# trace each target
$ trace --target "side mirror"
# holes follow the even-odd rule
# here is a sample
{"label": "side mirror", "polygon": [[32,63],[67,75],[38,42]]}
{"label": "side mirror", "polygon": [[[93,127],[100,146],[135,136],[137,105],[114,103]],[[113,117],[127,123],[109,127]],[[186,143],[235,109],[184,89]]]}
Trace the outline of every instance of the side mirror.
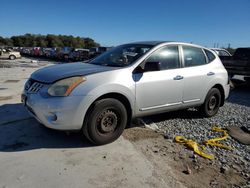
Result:
{"label": "side mirror", "polygon": [[160,67],[161,63],[159,62],[146,62],[144,68],[144,72],[155,71],[160,71]]}
{"label": "side mirror", "polygon": [[140,66],[139,66],[135,68],[133,72],[133,74],[140,74],[144,72],[144,69]]}

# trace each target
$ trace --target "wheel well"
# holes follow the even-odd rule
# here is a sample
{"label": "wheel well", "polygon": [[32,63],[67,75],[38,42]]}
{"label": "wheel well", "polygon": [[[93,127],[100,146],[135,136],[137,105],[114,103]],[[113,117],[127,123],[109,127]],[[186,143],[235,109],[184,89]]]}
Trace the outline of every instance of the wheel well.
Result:
{"label": "wheel well", "polygon": [[212,88],[216,88],[220,91],[221,95],[222,99],[221,97],[221,102],[220,106],[223,106],[225,101],[225,95],[223,87],[219,84],[214,85]]}
{"label": "wheel well", "polygon": [[102,99],[111,98],[119,100],[125,107],[128,115],[128,119],[127,126],[129,126],[132,118],[132,110],[129,100],[123,95],[119,93],[107,93],[109,94],[105,94],[96,99],[91,105],[88,110],[88,111],[91,110],[92,107],[95,102],[100,100]]}

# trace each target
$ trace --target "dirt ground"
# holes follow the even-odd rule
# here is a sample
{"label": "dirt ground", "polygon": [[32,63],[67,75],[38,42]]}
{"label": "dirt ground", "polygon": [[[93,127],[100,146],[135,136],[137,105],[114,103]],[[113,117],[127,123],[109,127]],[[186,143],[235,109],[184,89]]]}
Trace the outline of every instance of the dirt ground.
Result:
{"label": "dirt ground", "polygon": [[232,169],[226,172],[227,173],[222,173],[220,168],[215,165],[213,161],[205,159],[193,154],[193,152],[187,149],[184,145],[176,143],[171,140],[165,139],[164,136],[150,129],[141,127],[136,127],[134,128],[128,129],[123,133],[124,138],[128,140],[134,144],[134,146],[144,154],[148,160],[152,162],[157,170],[155,172],[159,177],[163,179],[174,178],[178,182],[180,182],[187,187],[228,187],[239,186],[247,181],[237,172],[237,169]]}

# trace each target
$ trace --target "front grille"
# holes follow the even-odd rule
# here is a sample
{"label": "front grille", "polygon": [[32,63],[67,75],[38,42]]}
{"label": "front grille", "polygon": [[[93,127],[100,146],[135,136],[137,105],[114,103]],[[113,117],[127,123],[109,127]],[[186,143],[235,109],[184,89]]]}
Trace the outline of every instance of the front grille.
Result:
{"label": "front grille", "polygon": [[32,79],[30,79],[26,82],[25,87],[25,91],[26,89],[27,93],[35,93],[39,92],[42,87],[44,86],[43,84]]}
{"label": "front grille", "polygon": [[36,93],[40,91],[40,90],[43,86],[43,84],[36,82],[34,82],[28,90],[28,93]]}

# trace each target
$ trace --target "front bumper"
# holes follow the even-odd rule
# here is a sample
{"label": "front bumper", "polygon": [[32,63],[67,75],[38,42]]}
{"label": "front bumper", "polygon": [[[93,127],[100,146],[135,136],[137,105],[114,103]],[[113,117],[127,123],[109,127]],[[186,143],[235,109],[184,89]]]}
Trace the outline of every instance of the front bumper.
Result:
{"label": "front bumper", "polygon": [[49,128],[60,130],[80,130],[82,127],[85,114],[87,110],[91,103],[90,100],[91,96],[78,96],[56,97],[42,97],[39,93],[35,94],[31,94],[23,93],[22,96],[22,101],[31,115],[37,119],[42,124]]}

